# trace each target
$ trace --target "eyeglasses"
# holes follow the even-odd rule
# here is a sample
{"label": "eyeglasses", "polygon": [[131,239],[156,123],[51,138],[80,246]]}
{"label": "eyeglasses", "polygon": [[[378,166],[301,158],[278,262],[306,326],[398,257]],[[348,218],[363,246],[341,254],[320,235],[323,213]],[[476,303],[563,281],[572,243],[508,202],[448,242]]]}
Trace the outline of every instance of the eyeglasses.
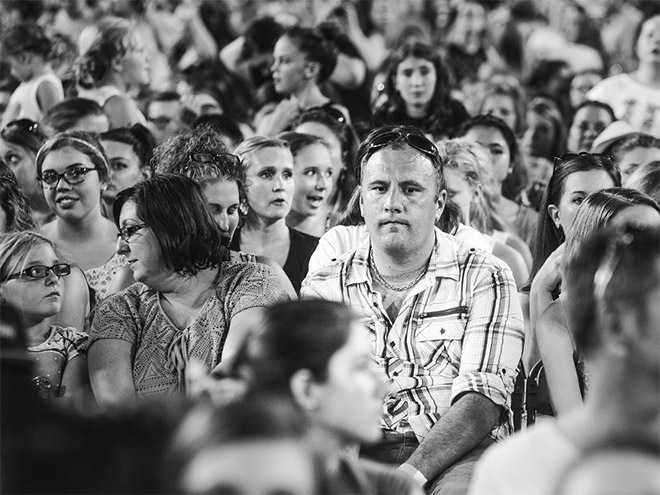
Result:
{"label": "eyeglasses", "polygon": [[341,111],[334,107],[330,106],[318,106],[305,109],[303,113],[304,114],[312,112],[316,112],[320,111],[323,112],[330,117],[339,124],[346,125],[348,124],[346,117]]}
{"label": "eyeglasses", "polygon": [[[236,155],[229,153],[218,153],[212,152],[210,153],[191,153],[189,156],[189,162],[192,161],[202,163],[214,163],[220,161],[226,160],[230,162],[232,166],[236,166],[240,165],[240,158]],[[185,167],[188,168],[188,165]]]}
{"label": "eyeglasses", "polygon": [[0,133],[4,134],[10,127],[14,127],[18,128],[21,132],[32,132],[36,131],[39,127],[39,123],[28,119],[19,119],[11,121],[5,127]]}
{"label": "eyeglasses", "polygon": [[373,138],[365,154],[365,159],[369,157],[379,149],[384,147],[394,142],[399,139],[403,139],[407,144],[426,155],[434,162],[439,162],[440,158],[437,148],[431,141],[421,135],[410,133],[404,133],[400,131],[388,131]]}
{"label": "eyeglasses", "polygon": [[29,278],[34,280],[43,279],[51,272],[59,278],[70,274],[71,270],[70,264],[64,263],[59,263],[49,267],[44,265],[35,265],[13,274],[7,277],[7,280],[23,278]]}
{"label": "eyeglasses", "polygon": [[134,225],[122,227],[117,234],[117,238],[122,238],[124,242],[128,243],[133,235],[140,230],[148,226],[144,223],[142,224]]}
{"label": "eyeglasses", "polygon": [[87,173],[98,169],[95,167],[87,167],[81,164],[74,164],[69,167],[62,173],[58,173],[52,170],[48,170],[42,173],[37,179],[50,188],[55,187],[59,182],[63,177],[69,185],[75,185],[81,183],[85,180]]}
{"label": "eyeglasses", "polygon": [[614,275],[626,252],[630,251],[630,257],[636,259],[651,259],[658,256],[658,249],[660,245],[658,237],[658,229],[648,227],[644,225],[628,224],[615,230],[608,243],[605,254],[594,276],[594,294],[596,301],[604,301],[606,293]]}

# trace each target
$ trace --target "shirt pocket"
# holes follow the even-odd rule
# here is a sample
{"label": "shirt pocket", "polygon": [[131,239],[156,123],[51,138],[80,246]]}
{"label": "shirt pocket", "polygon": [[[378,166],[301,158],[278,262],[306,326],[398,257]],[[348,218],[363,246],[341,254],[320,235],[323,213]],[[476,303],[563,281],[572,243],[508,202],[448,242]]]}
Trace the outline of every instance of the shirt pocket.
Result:
{"label": "shirt pocket", "polygon": [[465,318],[468,307],[455,305],[448,308],[421,314],[415,338],[416,349],[423,365],[427,368],[439,368],[450,370],[452,375],[457,371],[460,365],[460,358],[463,339],[467,322]]}

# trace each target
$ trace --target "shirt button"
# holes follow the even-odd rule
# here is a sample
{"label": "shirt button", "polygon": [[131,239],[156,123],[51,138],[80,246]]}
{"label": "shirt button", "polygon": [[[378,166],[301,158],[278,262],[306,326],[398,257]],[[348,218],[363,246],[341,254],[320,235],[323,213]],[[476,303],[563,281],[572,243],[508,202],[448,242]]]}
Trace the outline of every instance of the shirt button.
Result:
{"label": "shirt button", "polygon": [[443,328],[441,328],[440,333],[443,334],[445,333],[445,329]]}

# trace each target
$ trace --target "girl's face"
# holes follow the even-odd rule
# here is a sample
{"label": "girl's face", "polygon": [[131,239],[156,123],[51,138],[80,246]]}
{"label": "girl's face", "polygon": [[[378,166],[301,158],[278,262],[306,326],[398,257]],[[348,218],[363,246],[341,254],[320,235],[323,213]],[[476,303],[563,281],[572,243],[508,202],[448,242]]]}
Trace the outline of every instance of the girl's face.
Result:
{"label": "girl's face", "polygon": [[219,226],[224,236],[231,240],[238,225],[239,219],[240,198],[238,184],[232,180],[219,180],[217,181],[208,183],[203,186],[203,193],[211,208],[215,221]]}
{"label": "girl's face", "polygon": [[586,95],[602,78],[599,74],[588,72],[590,73],[577,74],[572,78],[570,88],[570,103],[572,108],[577,108],[582,103],[588,99]]}
{"label": "girl's face", "polygon": [[276,43],[273,54],[274,61],[271,69],[274,86],[277,93],[285,95],[290,95],[299,91],[305,87],[308,81],[309,73],[305,72],[308,70],[308,62],[304,53],[299,50],[297,45],[287,36],[282,36]]}
{"label": "girl's face", "polygon": [[477,192],[468,182],[465,178],[463,173],[456,169],[444,168],[444,177],[446,182],[447,194],[447,199],[453,202],[460,207],[463,217],[463,224],[470,225],[470,206],[474,197]]}
{"label": "girl's face", "polygon": [[246,171],[247,181],[247,198],[250,211],[263,220],[269,223],[286,217],[291,208],[294,189],[293,162],[293,157],[288,149],[277,147],[259,148],[251,154],[249,166]]}
{"label": "girl's face", "polygon": [[636,53],[640,62],[660,63],[660,16],[654,16],[646,21],[642,27],[636,46]]}
{"label": "girl's face", "polygon": [[[48,172],[52,173],[61,174],[68,170],[78,170],[82,181],[76,184],[70,184],[64,177],[60,177],[55,185],[50,186],[43,183],[43,191],[47,204],[57,216],[67,221],[78,221],[91,216],[100,215],[100,206],[101,184],[98,172],[95,168],[89,156],[71,147],[67,147],[47,153],[42,164],[42,177]],[[92,169],[85,172],[84,169]]]}
{"label": "girl's face", "polygon": [[493,164],[493,176],[497,183],[501,185],[508,175],[512,159],[508,145],[500,130],[495,128],[482,126],[477,126],[470,129],[466,134],[464,138],[467,140],[479,143],[488,150]]}
{"label": "girl's face", "polygon": [[510,96],[504,95],[492,95],[487,97],[482,106],[481,112],[494,115],[504,121],[512,130],[516,130],[517,120],[516,110],[514,102]]}
{"label": "girl's face", "polygon": [[[21,314],[28,323],[34,324],[59,312],[61,307],[64,284],[61,278],[49,270],[46,277],[41,279],[35,279],[25,276],[15,279],[8,280],[0,286],[0,294],[12,308]],[[55,253],[50,245],[43,243],[34,247],[29,253],[23,263],[19,263],[9,275],[13,274],[37,265],[43,265],[49,267],[62,262]]]}
{"label": "girl's face", "polygon": [[155,289],[159,287],[161,282],[167,278],[172,272],[165,264],[160,247],[153,233],[148,225],[136,230],[130,228],[143,225],[144,221],[138,217],[136,203],[128,200],[122,207],[119,219],[119,225],[121,229],[127,228],[132,231],[128,242],[119,236],[117,243],[117,252],[125,256],[136,281],[141,282]]}
{"label": "girl's face", "polygon": [[124,56],[122,63],[121,74],[123,79],[128,85],[141,86],[149,84],[151,77],[148,55],[141,37],[138,33],[134,33],[131,45],[129,49]]}
{"label": "girl's face", "polygon": [[557,228],[563,229],[564,233],[568,236],[569,229],[579,207],[587,196],[594,192],[609,188],[614,187],[614,182],[607,172],[603,170],[590,170],[588,171],[576,172],[568,176],[564,184],[563,193],[558,205],[552,204],[548,206],[548,212]]}
{"label": "girl's face", "polygon": [[110,182],[107,192],[111,192],[113,197],[118,192],[130,187],[150,177],[150,173],[148,167],[142,168],[139,160],[130,145],[116,141],[102,141],[101,143],[105,151],[109,164],[109,178]]}
{"label": "girl's face", "polygon": [[371,351],[371,346],[367,331],[364,326],[354,323],[351,327],[349,337],[345,345],[334,353],[327,365],[327,381],[313,385],[318,388],[319,403],[317,408],[311,412],[315,420],[336,432],[345,439],[350,441],[373,442],[381,437],[380,420],[385,392],[384,383],[377,374]]}
{"label": "girl's face", "polygon": [[557,137],[553,124],[549,119],[545,118],[534,112],[527,112],[527,128],[521,141],[521,146],[528,156],[537,157],[544,157],[550,159],[554,153],[553,146]]}
{"label": "girl's face", "polygon": [[0,156],[10,168],[16,177],[19,185],[29,195],[35,194],[37,187],[35,157],[34,153],[18,145],[0,139]]}
{"label": "girl's face", "polygon": [[10,66],[11,72],[15,77],[21,81],[26,81],[32,78],[33,71],[32,62],[32,57],[27,53],[23,53],[18,55],[10,55],[6,58]]}
{"label": "girl's face", "polygon": [[595,106],[585,106],[579,109],[574,117],[568,136],[567,147],[570,151],[577,152],[589,151],[595,139],[612,121],[610,114],[605,109]]}
{"label": "girl's face", "polygon": [[414,107],[420,109],[426,109],[430,103],[434,95],[437,78],[436,69],[432,62],[425,59],[414,57],[408,57],[398,65],[395,77],[395,87],[399,92],[407,107]]}
{"label": "girl's face", "polygon": [[303,216],[313,216],[319,213],[319,209],[326,201],[332,189],[334,168],[328,148],[322,144],[313,144],[300,150],[294,159],[294,169],[295,189],[293,200],[292,210]]}
{"label": "girl's face", "polygon": [[622,182],[624,183],[628,180],[630,176],[638,166],[657,160],[660,160],[660,149],[658,148],[637,147],[629,151],[620,158],[619,162],[619,166],[621,170],[622,178]]}
{"label": "girl's face", "polygon": [[341,143],[339,139],[332,130],[322,123],[314,122],[306,122],[299,125],[295,130],[296,132],[309,134],[320,137],[324,140],[328,147],[333,165],[333,173],[332,175],[333,187],[335,187],[339,178],[341,170],[344,168],[344,161],[342,147]]}

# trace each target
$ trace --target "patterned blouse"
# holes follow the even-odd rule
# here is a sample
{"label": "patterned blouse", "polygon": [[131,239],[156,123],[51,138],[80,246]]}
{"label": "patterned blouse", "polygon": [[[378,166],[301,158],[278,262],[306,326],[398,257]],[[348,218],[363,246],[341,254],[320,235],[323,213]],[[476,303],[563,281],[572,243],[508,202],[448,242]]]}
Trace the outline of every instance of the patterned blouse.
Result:
{"label": "patterned blouse", "polygon": [[94,290],[95,296],[95,302],[97,303],[104,299],[117,272],[127,263],[124,255],[115,254],[101,266],[88,269],[84,271],[89,287]]}
{"label": "patterned blouse", "polygon": [[129,342],[132,346],[133,381],[138,398],[185,391],[185,372],[188,360],[200,361],[209,373],[219,364],[229,325],[234,316],[247,308],[269,306],[288,297],[277,277],[268,266],[256,263],[244,263],[224,262],[221,266],[222,275],[215,290],[193,322],[183,330],[178,329],[170,320],[162,309],[158,292],[141,283],[136,283],[120,293],[112,294],[99,306],[90,331],[90,346],[101,339],[116,339]]}
{"label": "patterned blouse", "polygon": [[28,353],[35,363],[35,376],[33,380],[38,387],[40,395],[46,398],[62,396],[64,392],[61,388],[62,377],[68,363],[76,357],[85,355],[83,344],[88,340],[88,334],[71,327],[64,328],[56,326],[52,326],[46,340],[37,346],[28,347]]}

